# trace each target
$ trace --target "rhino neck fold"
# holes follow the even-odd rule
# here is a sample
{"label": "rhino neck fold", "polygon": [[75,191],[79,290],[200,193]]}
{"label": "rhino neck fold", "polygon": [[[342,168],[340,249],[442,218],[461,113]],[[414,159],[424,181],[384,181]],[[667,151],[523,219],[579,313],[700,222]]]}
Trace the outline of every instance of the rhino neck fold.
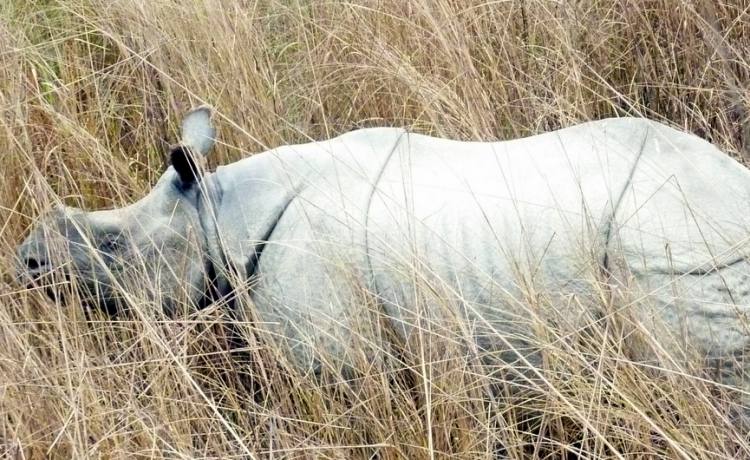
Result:
{"label": "rhino neck fold", "polygon": [[650,132],[650,128],[647,127],[644,134],[638,153],[633,163],[627,178],[624,184],[617,195],[616,200],[613,204],[611,215],[608,216],[604,233],[604,255],[602,260],[600,269],[605,279],[609,279],[612,275],[610,256],[611,248],[613,237],[613,230],[615,230],[617,214],[624,197],[633,180],[635,174],[641,159],[643,155]]}
{"label": "rhino neck fold", "polygon": [[252,253],[245,264],[245,275],[246,279],[250,279],[256,275],[262,253],[265,248],[268,241],[270,241],[279,221],[290,204],[294,200],[290,197],[282,206],[277,218],[272,222],[264,235],[260,238],[259,242],[255,247]]}
{"label": "rhino neck fold", "polygon": [[205,239],[206,252],[204,261],[207,283],[204,297],[199,304],[202,308],[228,295],[231,291],[231,286],[226,271],[228,266],[216,222],[216,210],[220,207],[223,195],[223,190],[213,174],[207,174],[201,182],[196,205],[201,229]]}

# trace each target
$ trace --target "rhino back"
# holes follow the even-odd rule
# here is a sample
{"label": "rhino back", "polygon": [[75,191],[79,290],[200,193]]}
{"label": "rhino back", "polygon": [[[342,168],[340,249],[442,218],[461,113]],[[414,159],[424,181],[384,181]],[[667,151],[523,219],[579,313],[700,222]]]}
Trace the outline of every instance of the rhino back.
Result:
{"label": "rhino back", "polygon": [[[649,125],[638,119],[614,119],[589,123],[551,133],[507,142],[487,143],[467,143],[410,135],[387,165],[371,201],[368,224],[368,249],[375,288],[380,294],[390,316],[401,320],[402,332],[407,335],[427,311],[443,317],[445,309],[471,322],[476,336],[516,333],[520,343],[530,328],[529,318],[544,314],[537,310],[540,295],[553,295],[550,303],[556,307],[570,303],[570,296],[590,294],[597,288],[606,254],[606,245],[614,210],[636,162]],[[425,299],[424,292],[433,292]]]}

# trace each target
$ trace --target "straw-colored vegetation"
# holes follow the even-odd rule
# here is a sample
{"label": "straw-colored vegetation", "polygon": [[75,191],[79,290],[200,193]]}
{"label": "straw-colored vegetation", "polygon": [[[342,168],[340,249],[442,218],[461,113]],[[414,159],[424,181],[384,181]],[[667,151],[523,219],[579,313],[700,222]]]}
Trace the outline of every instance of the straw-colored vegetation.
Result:
{"label": "straw-colored vegetation", "polygon": [[[460,139],[507,139],[608,116],[643,115],[699,134],[741,160],[750,146],[746,107],[750,21],[746,2],[653,0],[555,2],[551,1],[395,0],[331,2],[300,0],[133,0],[7,0],[0,2],[0,454],[10,458],[130,458],[134,456],[180,458],[644,458],[744,458],[750,456],[743,426],[736,421],[738,392],[712,383],[715,371],[702,372],[700,359],[667,360],[657,338],[644,331],[626,305],[628,292],[596,299],[605,318],[566,336],[549,325],[536,324],[545,366],[527,380],[461,351],[445,330],[420,334],[433,348],[402,352],[398,367],[358,366],[350,383],[334,370],[318,379],[287,366],[284,353],[254,336],[252,320],[243,325],[244,348],[231,347],[227,333],[230,315],[222,305],[167,318],[132,289],[132,315],[114,321],[97,314],[86,316],[73,295],[62,306],[13,282],[14,250],[38,214],[58,200],[88,209],[122,206],[145,194],[164,169],[166,145],[174,141],[180,116],[191,106],[208,102],[217,108],[221,144],[210,163],[217,166],[283,143],[324,138],[362,126],[393,125]],[[544,293],[529,294],[529,309],[547,307]],[[379,346],[363,332],[363,347]]]}

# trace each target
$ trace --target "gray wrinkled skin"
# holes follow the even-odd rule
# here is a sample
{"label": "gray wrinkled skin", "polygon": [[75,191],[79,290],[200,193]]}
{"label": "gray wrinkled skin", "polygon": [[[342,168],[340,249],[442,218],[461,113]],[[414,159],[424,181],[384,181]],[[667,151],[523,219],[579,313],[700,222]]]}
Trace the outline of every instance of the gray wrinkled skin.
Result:
{"label": "gray wrinkled skin", "polygon": [[[644,119],[626,118],[596,121],[524,139],[493,143],[461,142],[428,137],[393,128],[362,129],[322,142],[280,147],[221,168],[192,182],[178,160],[146,198],[125,209],[90,213],[67,211],[64,222],[74,221],[89,229],[107,267],[117,279],[120,268],[107,257],[114,251],[101,244],[101,235],[124,231],[147,260],[145,267],[184,267],[171,273],[157,269],[154,275],[169,298],[199,301],[205,294],[204,276],[207,264],[237,275],[242,285],[226,276],[219,283],[249,289],[260,322],[289,349],[293,360],[308,367],[322,350],[344,359],[366,315],[365,305],[377,305],[395,332],[407,340],[417,327],[436,331],[459,330],[483,349],[499,349],[505,363],[539,364],[533,348],[534,324],[549,322],[575,332],[588,317],[603,289],[635,291],[639,321],[663,340],[665,348],[690,349],[723,363],[742,356],[749,343],[746,316],[750,297],[750,266],[747,261],[750,220],[750,172],[713,146],[696,137]],[[206,111],[188,114],[182,144],[205,156],[213,133]],[[36,229],[18,251],[24,261],[48,248],[50,237]],[[105,279],[84,251],[72,251],[69,263],[103,284]],[[735,365],[723,370],[729,382],[740,384],[744,368]],[[64,231],[61,237],[74,246],[76,235]]]}

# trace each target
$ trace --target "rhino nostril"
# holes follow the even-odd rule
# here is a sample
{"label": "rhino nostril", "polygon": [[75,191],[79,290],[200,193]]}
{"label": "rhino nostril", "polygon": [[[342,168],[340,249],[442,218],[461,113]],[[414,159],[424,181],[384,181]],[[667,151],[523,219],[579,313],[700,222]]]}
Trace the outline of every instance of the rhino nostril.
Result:
{"label": "rhino nostril", "polygon": [[38,269],[44,265],[45,265],[43,261],[42,260],[42,264],[38,259],[32,257],[28,257],[25,261],[27,268],[31,270],[35,270]]}

